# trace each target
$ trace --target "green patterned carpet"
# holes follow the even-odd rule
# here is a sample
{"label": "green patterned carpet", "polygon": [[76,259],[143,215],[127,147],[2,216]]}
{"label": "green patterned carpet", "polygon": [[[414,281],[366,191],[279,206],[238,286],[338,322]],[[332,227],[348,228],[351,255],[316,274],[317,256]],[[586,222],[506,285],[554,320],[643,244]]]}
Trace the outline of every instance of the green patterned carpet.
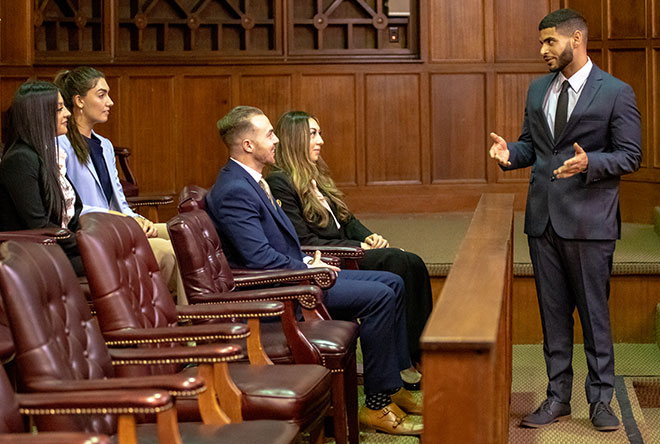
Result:
{"label": "green patterned carpet", "polygon": [[[636,426],[638,433],[637,440],[628,438],[630,431],[623,427],[616,432],[606,433],[597,432],[591,426],[588,416],[588,405],[585,400],[584,387],[584,380],[586,376],[586,362],[582,345],[575,345],[574,350],[574,382],[572,408],[572,420],[556,424],[540,429],[530,429],[517,427],[521,418],[536,408],[545,397],[546,379],[542,345],[514,345],[513,350],[513,369],[512,402],[510,414],[509,444],[660,444],[660,408],[641,408],[633,386],[634,381],[645,376],[660,375],[660,350],[656,344],[615,344],[615,370],[618,377],[617,392],[611,406],[621,419],[622,403],[628,402],[630,407],[626,407],[633,419],[626,420]],[[367,433],[361,432],[361,443],[374,444],[416,444],[420,441],[414,437],[397,437],[379,433]],[[359,387],[360,406],[365,402],[361,387]],[[333,438],[327,438],[325,443],[334,443]],[[660,394],[660,380],[658,380],[658,391]]]}

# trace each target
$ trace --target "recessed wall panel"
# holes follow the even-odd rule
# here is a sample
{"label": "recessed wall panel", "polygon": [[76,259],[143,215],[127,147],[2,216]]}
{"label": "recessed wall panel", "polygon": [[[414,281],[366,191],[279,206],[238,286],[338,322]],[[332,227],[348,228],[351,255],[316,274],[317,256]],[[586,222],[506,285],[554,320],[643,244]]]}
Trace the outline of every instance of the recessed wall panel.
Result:
{"label": "recessed wall panel", "polygon": [[539,53],[539,36],[538,25],[542,18],[552,10],[550,0],[533,2],[516,0],[499,0],[494,2],[494,9],[495,57],[496,61],[537,61],[541,60]]}
{"label": "recessed wall panel", "polygon": [[130,101],[122,105],[131,111],[130,144],[132,151],[131,166],[140,183],[149,184],[148,189],[143,190],[141,184],[141,191],[173,193],[178,192],[175,185],[175,150],[172,145],[175,135],[176,127],[172,122],[177,122],[186,114],[179,114],[179,110],[174,104],[174,98],[173,77],[129,77]]}
{"label": "recessed wall panel", "polygon": [[181,90],[186,92],[182,95],[184,111],[185,109],[186,130],[181,143],[177,152],[178,175],[177,180],[179,184],[188,184],[192,183],[205,187],[210,187],[215,181],[219,168],[228,160],[228,149],[221,140],[218,132],[216,122],[232,109],[231,96],[231,76],[186,76],[181,81]]}
{"label": "recessed wall panel", "polygon": [[338,185],[353,185],[357,184],[356,175],[356,170],[361,163],[358,159],[356,153],[356,91],[354,75],[304,75],[300,85],[301,109],[317,117],[323,134],[324,143],[321,155],[330,168],[333,179]]}
{"label": "recessed wall panel", "polygon": [[431,102],[432,182],[452,181],[481,182],[486,181],[486,158],[487,146],[484,140],[487,134],[485,126],[486,109],[485,104],[485,79],[483,74],[437,74],[431,76]]}
{"label": "recessed wall panel", "polygon": [[[493,131],[508,141],[515,141],[519,138],[524,118],[527,90],[532,80],[540,76],[539,74],[525,73],[510,73],[497,75],[496,86],[496,129]],[[530,168],[516,170],[504,172],[498,168],[498,182],[522,180],[528,178]]]}
{"label": "recessed wall panel", "polygon": [[653,163],[648,163],[649,157],[648,147],[645,141],[649,140],[648,127],[647,88],[647,70],[646,49],[622,49],[620,50],[611,50],[609,54],[610,66],[610,73],[616,77],[631,85],[635,93],[638,108],[641,114],[642,128],[642,147],[643,151],[642,168]]}
{"label": "recessed wall panel", "polygon": [[366,76],[365,106],[366,150],[366,175],[368,184],[421,183],[421,169],[420,80],[417,74],[379,74]]}
{"label": "recessed wall panel", "polygon": [[248,105],[260,108],[268,117],[274,125],[277,120],[282,113],[289,110],[291,106],[291,77],[288,75],[251,75],[247,76],[242,76],[240,80],[240,105]]}
{"label": "recessed wall panel", "polygon": [[430,35],[431,55],[433,61],[467,61],[476,62],[485,60],[484,45],[484,5],[483,0],[465,0],[461,1],[449,0],[430,1]]}

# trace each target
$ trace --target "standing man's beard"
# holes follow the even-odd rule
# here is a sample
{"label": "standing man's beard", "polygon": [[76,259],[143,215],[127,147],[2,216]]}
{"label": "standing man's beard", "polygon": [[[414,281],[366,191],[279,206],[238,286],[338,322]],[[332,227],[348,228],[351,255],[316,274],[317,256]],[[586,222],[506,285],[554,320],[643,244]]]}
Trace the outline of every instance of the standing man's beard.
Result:
{"label": "standing man's beard", "polygon": [[565,49],[559,56],[557,60],[557,67],[549,69],[552,72],[557,72],[562,70],[569,64],[573,61],[573,51],[571,45],[567,44]]}

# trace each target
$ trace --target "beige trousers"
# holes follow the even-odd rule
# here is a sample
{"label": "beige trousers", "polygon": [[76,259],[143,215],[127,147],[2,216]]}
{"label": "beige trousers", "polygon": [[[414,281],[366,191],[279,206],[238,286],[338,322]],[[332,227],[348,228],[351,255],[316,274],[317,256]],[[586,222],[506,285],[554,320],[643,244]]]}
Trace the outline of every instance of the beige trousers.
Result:
{"label": "beige trousers", "polygon": [[170,291],[174,295],[177,305],[187,305],[187,301],[174,251],[170,240],[168,231],[165,223],[154,224],[158,231],[158,237],[148,239],[162,275]]}

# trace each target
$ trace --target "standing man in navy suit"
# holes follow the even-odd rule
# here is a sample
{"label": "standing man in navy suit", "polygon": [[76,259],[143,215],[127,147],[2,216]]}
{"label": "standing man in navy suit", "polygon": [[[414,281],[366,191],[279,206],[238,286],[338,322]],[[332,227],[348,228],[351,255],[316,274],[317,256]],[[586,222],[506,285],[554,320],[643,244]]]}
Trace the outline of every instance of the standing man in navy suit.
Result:
{"label": "standing man in navy suit", "polygon": [[561,9],[548,14],[539,24],[541,55],[552,73],[533,81],[529,87],[522,131],[518,142],[508,143],[494,132],[490,135],[493,141],[489,154],[506,170],[532,166],[526,209],[525,226],[534,272],[544,337],[544,353],[548,377],[547,398],[536,411],[526,416],[520,424],[527,427],[541,427],[570,417],[570,404],[572,384],[573,312],[577,308],[583,329],[588,371],[585,386],[592,425],[599,431],[617,430],[619,421],[610,406],[614,388],[614,361],[608,304],[610,276],[615,242],[620,236],[620,220],[618,194],[620,176],[638,170],[641,160],[641,124],[633,90],[629,85],[600,70],[587,56],[587,23],[580,14],[570,9]]}
{"label": "standing man in navy suit", "polygon": [[324,304],[335,319],[360,320],[359,331],[364,359],[365,407],[360,409],[359,419],[365,425],[387,433],[405,435],[420,435],[423,429],[422,424],[414,424],[404,412],[421,414],[421,404],[404,387],[399,372],[411,366],[406,336],[405,301],[404,285],[400,277],[388,272],[340,270],[322,263],[318,250],[314,258],[303,256],[296,232],[291,222],[273,199],[268,186],[262,175],[263,167],[274,164],[274,154],[278,140],[268,119],[260,109],[239,105],[217,122],[221,137],[229,149],[230,159],[218,175],[216,183],[206,197],[207,209],[220,237],[228,260],[234,266],[256,269],[326,267],[338,270],[338,277],[334,286],[325,293]]}

